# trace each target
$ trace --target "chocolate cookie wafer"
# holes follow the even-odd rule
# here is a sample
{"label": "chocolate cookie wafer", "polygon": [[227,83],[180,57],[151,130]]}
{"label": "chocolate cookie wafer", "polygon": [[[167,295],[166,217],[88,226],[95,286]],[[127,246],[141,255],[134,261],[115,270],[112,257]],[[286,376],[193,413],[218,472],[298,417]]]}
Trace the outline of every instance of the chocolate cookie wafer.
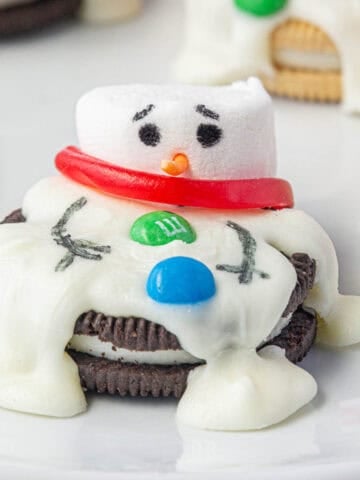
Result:
{"label": "chocolate cookie wafer", "polygon": [[17,209],[19,210],[16,210],[7,216],[5,218],[1,223],[0,221],[1,224],[12,223],[22,223],[26,221],[21,209]]}
{"label": "chocolate cookie wafer", "polygon": [[34,1],[4,2],[4,6],[0,7],[0,37],[5,37],[17,34],[24,33],[34,30],[38,30],[56,22],[72,16],[77,12],[81,4],[81,0],[32,0]]}
{"label": "chocolate cookie wafer", "polygon": [[303,304],[309,292],[313,288],[316,271],[316,262],[304,253],[295,253],[288,259],[295,269],[297,276],[297,282],[289,300],[289,302],[283,314],[284,318],[285,317],[295,312],[299,306]]}
{"label": "chocolate cookie wafer", "polygon": [[99,393],[103,393],[114,394],[122,396],[161,397],[167,397],[172,396],[176,398],[180,398],[186,387],[187,378],[190,371],[198,365],[194,364],[185,364],[168,366],[128,363],[124,363],[120,361],[113,361],[69,350],[71,356],[78,366],[82,386],[85,391],[95,391]]}
{"label": "chocolate cookie wafer", "polygon": [[302,361],[310,350],[315,341],[317,330],[317,322],[315,314],[300,307],[293,315],[289,324],[282,330],[280,334],[262,346],[261,349],[271,345],[277,346],[285,350],[287,358],[293,363],[298,363]]}

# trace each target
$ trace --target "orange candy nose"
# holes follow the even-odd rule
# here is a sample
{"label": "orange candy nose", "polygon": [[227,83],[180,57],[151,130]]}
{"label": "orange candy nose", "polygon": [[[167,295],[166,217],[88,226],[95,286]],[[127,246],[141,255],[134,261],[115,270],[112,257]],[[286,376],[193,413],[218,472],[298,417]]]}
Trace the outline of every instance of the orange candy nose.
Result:
{"label": "orange candy nose", "polygon": [[163,160],[161,163],[161,169],[166,173],[172,176],[176,176],[180,175],[186,171],[189,167],[189,160],[187,156],[184,154],[180,153],[175,155],[174,156],[172,160]]}

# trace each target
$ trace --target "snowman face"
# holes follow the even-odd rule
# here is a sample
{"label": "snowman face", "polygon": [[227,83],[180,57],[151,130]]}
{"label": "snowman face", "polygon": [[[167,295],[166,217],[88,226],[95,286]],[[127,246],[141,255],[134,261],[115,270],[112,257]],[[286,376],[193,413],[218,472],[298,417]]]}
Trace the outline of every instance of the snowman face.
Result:
{"label": "snowman face", "polygon": [[252,80],[226,87],[158,86],[146,86],[142,85],[107,87],[92,91],[80,100],[77,109],[77,125],[80,147],[85,152],[104,160],[130,169],[164,175],[181,176],[200,179],[224,179],[257,178],[273,176],[276,170],[273,119],[271,101],[257,80]]}

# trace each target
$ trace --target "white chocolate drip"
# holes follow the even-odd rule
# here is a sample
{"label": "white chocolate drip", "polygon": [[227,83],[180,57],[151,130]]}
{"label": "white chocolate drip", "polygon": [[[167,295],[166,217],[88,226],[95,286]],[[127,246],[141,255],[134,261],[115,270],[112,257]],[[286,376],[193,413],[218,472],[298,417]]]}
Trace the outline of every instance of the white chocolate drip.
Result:
{"label": "white chocolate drip", "polygon": [[286,359],[283,351],[277,347],[266,347],[259,355],[252,351],[226,351],[214,358],[205,366],[197,367],[190,375],[187,388],[178,406],[178,419],[183,423],[199,428],[215,430],[249,430],[265,428],[284,419],[313,399],[317,391],[317,385],[312,376],[304,370],[292,364]]}

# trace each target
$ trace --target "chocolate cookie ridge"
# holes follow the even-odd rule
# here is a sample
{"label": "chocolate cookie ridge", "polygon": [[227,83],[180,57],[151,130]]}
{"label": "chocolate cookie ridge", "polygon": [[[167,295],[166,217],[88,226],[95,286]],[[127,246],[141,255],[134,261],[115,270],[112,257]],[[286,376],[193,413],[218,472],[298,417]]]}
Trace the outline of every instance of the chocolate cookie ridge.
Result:
{"label": "chocolate cookie ridge", "polygon": [[87,354],[76,352],[72,350],[68,352],[78,366],[81,384],[85,391],[95,391],[98,393],[107,393],[113,395],[126,396],[157,397],[171,397],[180,398],[185,390],[189,372],[198,365],[185,364],[168,366],[130,363],[125,363],[92,356]]}
{"label": "chocolate cookie ridge", "polygon": [[142,318],[132,317],[113,317],[91,311],[80,316],[75,325],[74,334],[81,335],[96,336],[103,342],[110,342],[114,347],[123,348],[133,351],[145,351],[152,352],[162,350],[180,350],[181,346],[176,336],[169,332],[164,327],[160,325]]}

